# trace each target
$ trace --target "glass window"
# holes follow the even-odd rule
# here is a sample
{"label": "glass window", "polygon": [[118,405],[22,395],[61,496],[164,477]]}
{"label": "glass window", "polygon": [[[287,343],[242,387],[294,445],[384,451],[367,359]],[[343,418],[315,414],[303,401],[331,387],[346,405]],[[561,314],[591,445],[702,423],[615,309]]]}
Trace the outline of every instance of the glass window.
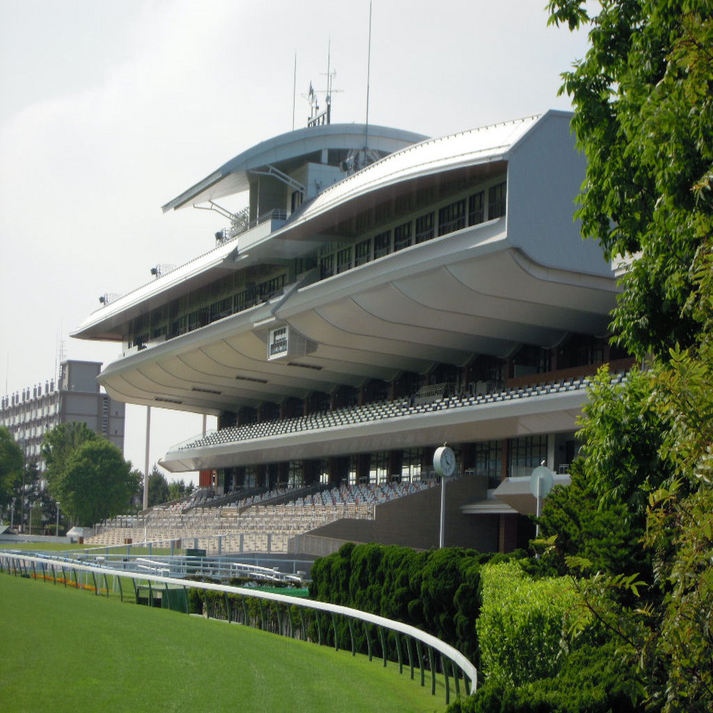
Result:
{"label": "glass window", "polygon": [[381,450],[380,452],[372,453],[370,460],[369,482],[373,484],[388,483],[389,475],[388,471],[389,459],[389,453]]}
{"label": "glass window", "polygon": [[508,453],[508,474],[512,477],[525,477],[531,475],[532,470],[547,459],[547,435],[539,435],[513,439],[510,439]]}
{"label": "glass window", "polygon": [[468,220],[468,225],[474,225],[483,222],[485,218],[484,211],[484,196],[483,191],[481,191],[469,197]]}
{"label": "glass window", "polygon": [[495,186],[489,187],[488,198],[488,219],[490,220],[499,217],[504,216],[506,211],[506,183],[503,182]]}
{"label": "glass window", "polygon": [[323,256],[320,260],[320,274],[322,280],[333,275],[334,273],[334,255]]}
{"label": "glass window", "polygon": [[387,230],[374,236],[374,259],[382,257],[390,253],[391,251],[391,231]]}
{"label": "glass window", "polygon": [[369,262],[371,258],[371,240],[370,238],[356,244],[355,249],[355,267]]}
{"label": "glass window", "polygon": [[497,487],[500,481],[502,456],[502,445],[500,441],[496,440],[479,442],[474,445],[474,470],[476,475],[484,475],[488,477],[489,483],[489,487]]}
{"label": "glass window", "polygon": [[405,248],[412,244],[411,233],[412,224],[409,222],[396,227],[394,230],[394,252]]}
{"label": "glass window", "polygon": [[352,248],[348,247],[341,250],[337,252],[337,273],[340,273],[350,269],[352,266]]}
{"label": "glass window", "polygon": [[459,230],[465,227],[465,198],[445,206],[439,210],[439,217],[438,236]]}
{"label": "glass window", "polygon": [[407,449],[403,451],[402,458],[401,478],[402,482],[416,482],[421,480],[422,466],[422,451],[419,447],[415,449]]}
{"label": "glass window", "polygon": [[430,212],[417,218],[415,224],[415,242],[420,243],[433,238],[434,236],[434,213]]}

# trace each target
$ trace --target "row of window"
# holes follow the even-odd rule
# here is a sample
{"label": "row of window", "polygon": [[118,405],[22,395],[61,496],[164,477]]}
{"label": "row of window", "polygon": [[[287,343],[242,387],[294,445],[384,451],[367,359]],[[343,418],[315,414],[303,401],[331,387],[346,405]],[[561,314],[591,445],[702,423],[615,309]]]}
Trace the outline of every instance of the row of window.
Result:
{"label": "row of window", "polygon": [[[397,225],[380,231],[352,245],[344,246],[319,256],[320,280],[341,273],[419,243],[474,225],[503,216],[506,210],[506,184],[504,181],[463,197]],[[189,311],[189,305],[225,292],[235,278],[231,276],[200,290],[194,295],[185,296],[148,314],[141,315],[134,320],[127,346],[143,348],[151,341],[170,339],[204,326],[224,317],[240,312],[267,300],[282,290],[288,275],[284,273]]]}
{"label": "row of window", "polygon": [[[344,481],[353,486],[362,481],[377,484],[390,482],[395,476],[403,482],[418,482],[433,472],[431,461],[433,450],[428,448],[413,448],[400,451],[380,451],[367,454],[353,454],[340,459],[336,472],[330,472],[330,461],[322,458],[317,469],[320,482],[325,484]],[[464,451],[467,447],[470,451],[467,472],[487,476],[489,480],[489,487],[496,487],[501,479],[504,442],[500,440],[491,440],[454,447],[458,464],[463,463]],[[539,435],[507,439],[507,474],[511,476],[528,475],[547,458],[548,435]],[[253,487],[260,483],[260,468],[254,465],[237,468],[238,479],[245,487]],[[288,484],[293,488],[304,484],[304,461],[290,461],[287,471]]]}
{"label": "row of window", "polygon": [[242,311],[267,300],[280,292],[284,287],[286,280],[286,274],[281,274],[255,285],[248,287],[233,295],[179,317],[167,323],[155,326],[150,332],[146,331],[135,335],[128,343],[128,347],[137,346],[141,349],[150,340],[170,339],[207,325],[222,318]]}
{"label": "row of window", "polygon": [[13,412],[3,414],[0,420],[5,426],[28,423],[52,416],[58,413],[59,407],[56,403],[55,404],[39,409],[26,410],[19,412],[11,413]]}
{"label": "row of window", "polygon": [[487,204],[485,198],[486,190],[481,190],[403,223],[377,233],[352,245],[342,247],[333,252],[320,256],[320,278],[324,279],[367,263],[416,244],[503,216],[506,209],[506,183],[502,182],[487,189]]}

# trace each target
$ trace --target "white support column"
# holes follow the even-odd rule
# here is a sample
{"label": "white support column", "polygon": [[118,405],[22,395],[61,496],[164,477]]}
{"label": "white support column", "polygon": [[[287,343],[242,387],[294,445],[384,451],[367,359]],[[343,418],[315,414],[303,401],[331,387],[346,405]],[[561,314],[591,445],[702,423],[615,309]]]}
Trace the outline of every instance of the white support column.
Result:
{"label": "white support column", "polygon": [[555,470],[556,446],[556,434],[550,433],[547,437],[547,467],[554,472]]}
{"label": "white support column", "polygon": [[146,420],[145,451],[145,466],[144,479],[143,502],[142,509],[144,510],[148,509],[149,468],[150,450],[150,431],[151,411],[151,407],[147,405]]}

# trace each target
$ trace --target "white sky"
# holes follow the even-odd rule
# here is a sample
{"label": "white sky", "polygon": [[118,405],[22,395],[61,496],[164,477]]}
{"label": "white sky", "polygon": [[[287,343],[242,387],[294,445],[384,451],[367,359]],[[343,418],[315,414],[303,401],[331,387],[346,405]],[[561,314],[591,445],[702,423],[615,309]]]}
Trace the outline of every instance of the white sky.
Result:
{"label": "white sky", "polygon": [[[328,42],[335,72],[333,122],[364,122],[369,0],[271,0],[265,3],[242,0],[0,0],[0,370],[0,393],[10,393],[53,376],[61,339],[65,357],[110,362],[119,355],[120,345],[74,340],[68,336],[98,305],[103,293],[123,293],[149,280],[151,265],[180,263],[214,246],[214,234],[226,222],[214,213],[189,209],[163,215],[159,207],[251,145],[292,128],[294,58],[297,54],[296,128],[302,127],[309,109],[304,98],[311,80],[316,89],[325,87]],[[546,25],[545,0],[373,0],[369,122],[437,136],[555,108],[570,109],[567,97],[557,97],[559,74],[585,53],[586,37]],[[151,464],[172,445],[201,431],[202,417],[152,409]],[[125,456],[143,471],[145,408],[127,407]]]}

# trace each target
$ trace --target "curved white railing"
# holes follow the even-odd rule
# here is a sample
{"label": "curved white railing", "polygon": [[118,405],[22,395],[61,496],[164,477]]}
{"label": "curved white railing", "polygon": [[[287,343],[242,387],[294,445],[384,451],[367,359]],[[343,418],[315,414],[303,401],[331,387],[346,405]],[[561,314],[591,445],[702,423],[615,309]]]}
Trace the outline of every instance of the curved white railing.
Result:
{"label": "curved white railing", "polygon": [[[65,570],[87,572],[104,577],[108,589],[108,577],[117,577],[136,581],[178,586],[187,589],[197,589],[238,595],[326,613],[359,621],[401,634],[425,645],[431,651],[437,651],[442,657],[442,667],[445,680],[447,703],[450,697],[449,679],[445,660],[449,661],[460,670],[465,678],[470,681],[470,692],[474,693],[477,686],[477,669],[460,651],[430,634],[408,624],[345,606],[281,594],[259,591],[248,588],[182,579],[152,574],[139,573],[98,566],[82,564],[60,558],[7,552],[0,552],[0,569],[29,575],[29,566],[37,574],[36,565],[40,565],[45,576],[45,568],[51,567],[56,578],[55,567],[61,569],[64,577]],[[432,682],[432,692],[435,692],[435,667],[433,657],[429,654]],[[459,692],[457,672],[452,667],[457,693]],[[387,661],[382,640],[382,648],[385,666]],[[423,665],[421,661],[421,678],[423,686]],[[100,587],[94,586],[98,595]],[[12,561],[15,567],[9,566]],[[411,667],[413,678],[413,663]]]}

